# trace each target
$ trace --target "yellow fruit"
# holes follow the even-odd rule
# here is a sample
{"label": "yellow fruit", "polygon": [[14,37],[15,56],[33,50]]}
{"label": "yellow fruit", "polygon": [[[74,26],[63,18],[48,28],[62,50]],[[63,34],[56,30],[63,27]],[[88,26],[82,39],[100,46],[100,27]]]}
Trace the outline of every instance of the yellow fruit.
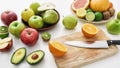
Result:
{"label": "yellow fruit", "polygon": [[81,18],[84,18],[86,14],[87,11],[83,8],[81,8],[76,11],[76,15]]}
{"label": "yellow fruit", "polygon": [[49,49],[52,54],[57,57],[60,57],[64,55],[67,51],[67,48],[64,46],[65,45],[57,41],[50,41],[49,44]]}
{"label": "yellow fruit", "polygon": [[90,4],[90,8],[91,7],[93,11],[97,11],[102,12],[108,10],[109,6],[109,0],[91,0]]}

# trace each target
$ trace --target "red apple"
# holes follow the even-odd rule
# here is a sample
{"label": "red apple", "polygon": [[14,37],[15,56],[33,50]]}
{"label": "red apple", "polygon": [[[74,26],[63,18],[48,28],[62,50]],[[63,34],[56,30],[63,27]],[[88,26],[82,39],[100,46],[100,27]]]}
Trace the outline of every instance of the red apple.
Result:
{"label": "red apple", "polygon": [[10,50],[11,46],[12,48],[13,42],[11,37],[8,37],[3,39],[0,41],[0,51],[5,51]]}
{"label": "red apple", "polygon": [[4,24],[8,26],[9,26],[9,24],[13,21],[17,20],[17,16],[15,12],[8,10],[4,11],[1,15],[1,19],[3,23]]}
{"label": "red apple", "polygon": [[33,46],[37,41],[39,37],[39,34],[37,30],[32,28],[28,28],[24,29],[21,33],[20,38],[23,43],[29,46]]}

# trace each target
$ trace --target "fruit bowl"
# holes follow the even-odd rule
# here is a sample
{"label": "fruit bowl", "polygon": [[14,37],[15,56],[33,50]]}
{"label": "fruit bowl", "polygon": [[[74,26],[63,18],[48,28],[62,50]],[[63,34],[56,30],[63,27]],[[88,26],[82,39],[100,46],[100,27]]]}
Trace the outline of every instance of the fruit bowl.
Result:
{"label": "fruit bowl", "polygon": [[[56,23],[54,24],[48,24],[44,23],[44,26],[41,28],[35,30],[41,31],[44,31],[54,28],[57,23],[58,23],[60,16],[59,12],[55,9],[52,9],[56,11],[58,15],[58,19]],[[25,22],[22,18],[22,22],[28,27],[30,27],[27,22]],[[40,16],[41,16],[41,14],[37,14]],[[44,12],[45,12],[45,11],[44,10]]]}

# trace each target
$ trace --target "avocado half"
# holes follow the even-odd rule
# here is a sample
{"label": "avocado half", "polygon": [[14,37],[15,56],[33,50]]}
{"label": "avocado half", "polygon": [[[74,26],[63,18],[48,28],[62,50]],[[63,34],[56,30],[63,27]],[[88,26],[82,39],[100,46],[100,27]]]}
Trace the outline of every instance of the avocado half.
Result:
{"label": "avocado half", "polygon": [[35,51],[31,53],[27,56],[26,61],[31,65],[37,64],[38,63],[44,58],[45,54],[42,50],[38,50],[36,51]]}

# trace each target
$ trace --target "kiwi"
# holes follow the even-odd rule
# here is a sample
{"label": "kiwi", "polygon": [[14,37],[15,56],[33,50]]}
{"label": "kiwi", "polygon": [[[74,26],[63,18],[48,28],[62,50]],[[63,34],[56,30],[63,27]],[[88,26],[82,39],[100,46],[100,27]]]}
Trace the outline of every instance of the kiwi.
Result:
{"label": "kiwi", "polygon": [[110,16],[111,16],[109,11],[105,11],[104,10],[103,15],[104,20],[106,20],[110,18]]}
{"label": "kiwi", "polygon": [[114,8],[110,8],[109,11],[111,16],[113,16],[115,12],[115,9]]}

